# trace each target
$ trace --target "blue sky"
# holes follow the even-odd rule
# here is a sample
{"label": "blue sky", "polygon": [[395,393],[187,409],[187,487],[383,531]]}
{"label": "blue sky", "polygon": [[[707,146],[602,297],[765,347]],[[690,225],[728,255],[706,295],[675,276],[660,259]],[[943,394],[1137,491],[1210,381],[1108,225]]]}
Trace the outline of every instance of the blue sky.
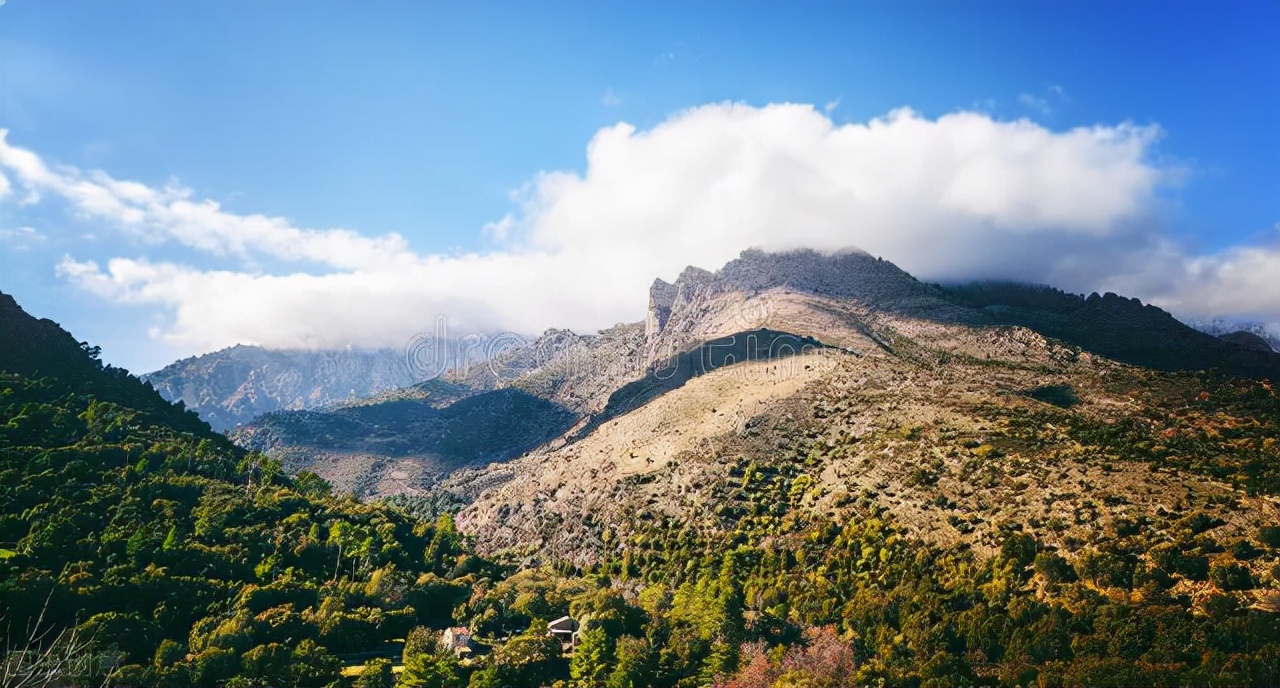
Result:
{"label": "blue sky", "polygon": [[[97,174],[159,190],[181,186],[185,198],[215,201],[226,217],[269,216],[317,233],[345,229],[367,239],[399,234],[395,260],[341,266],[320,251],[301,258],[275,248],[194,240],[184,233],[86,210],[75,199],[0,165],[11,191],[0,199],[0,289],[14,294],[25,307],[103,345],[106,359],[141,371],[239,339],[278,345],[395,345],[403,328],[361,338],[370,328],[334,320],[337,340],[311,332],[282,334],[278,311],[322,293],[341,300],[352,275],[383,275],[362,293],[384,293],[395,280],[501,281],[491,275],[519,272],[534,282],[465,289],[383,299],[386,318],[430,323],[432,308],[469,313],[476,327],[601,326],[642,316],[641,273],[673,277],[671,265],[710,260],[777,238],[765,232],[710,232],[704,245],[678,243],[609,289],[605,302],[576,296],[529,319],[506,316],[495,302],[540,280],[538,269],[562,271],[564,263],[505,262],[533,254],[606,261],[585,229],[567,229],[568,207],[601,208],[617,191],[592,182],[587,144],[622,121],[644,132],[727,126],[681,113],[722,103],[741,103],[754,118],[771,104],[803,103],[835,127],[866,124],[904,107],[926,125],[966,112],[998,125],[1026,120],[1044,134],[1044,156],[1006,155],[1042,171],[1077,127],[1107,129],[1075,158],[1085,178],[1116,136],[1133,138],[1128,163],[1159,174],[1139,182],[1102,222],[1042,213],[1024,216],[1031,225],[1043,221],[1045,246],[1071,246],[1084,264],[1109,246],[1129,257],[1102,273],[1006,256],[949,270],[924,256],[884,254],[926,277],[1038,277],[1082,290],[1113,285],[1190,315],[1230,315],[1280,321],[1280,291],[1235,304],[1231,294],[1257,292],[1252,283],[1221,286],[1214,298],[1189,298],[1208,257],[1219,275],[1274,265],[1280,201],[1280,2],[1173,3],[543,3],[539,4],[425,3],[76,2],[9,0],[0,7],[0,123],[9,146],[82,180]],[[112,257],[188,270],[183,299],[156,296],[176,283],[107,268]],[[235,284],[227,295],[262,311],[210,332],[226,314],[197,290]],[[643,179],[665,173],[656,153],[622,148],[616,165]],[[880,234],[913,231],[912,219],[875,207]],[[573,197],[545,185],[549,172],[588,181]],[[816,243],[877,244],[862,230],[845,236],[815,233]],[[1014,216],[1002,210],[971,231],[975,243]],[[826,155],[812,144],[778,144],[786,156]],[[740,137],[774,140],[769,128],[745,123]],[[253,299],[268,283],[279,300],[266,305]],[[894,141],[912,156],[908,121]],[[787,133],[811,119],[772,119]],[[584,224],[620,224],[600,209]],[[688,183],[719,189],[726,173]],[[1157,254],[1171,261],[1163,272],[1149,267]],[[839,177],[840,161],[813,163]],[[985,142],[1016,133],[999,125]],[[558,284],[555,293],[584,291],[582,285]],[[469,273],[466,255],[487,263]],[[410,272],[385,267],[417,260]],[[986,197],[964,206],[990,210]],[[326,277],[332,286],[305,292]]]}

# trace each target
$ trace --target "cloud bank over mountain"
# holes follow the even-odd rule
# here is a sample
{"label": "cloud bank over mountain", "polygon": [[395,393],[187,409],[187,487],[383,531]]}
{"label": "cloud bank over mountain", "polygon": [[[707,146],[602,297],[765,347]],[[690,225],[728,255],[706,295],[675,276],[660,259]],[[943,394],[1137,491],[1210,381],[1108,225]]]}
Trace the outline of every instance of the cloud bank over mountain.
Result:
{"label": "cloud bank over mountain", "polygon": [[[1054,131],[1028,120],[1002,121],[978,112],[955,112],[932,120],[905,108],[865,123],[837,124],[816,107],[790,104],[753,106],[725,103],[684,110],[648,131],[622,123],[598,131],[587,146],[585,171],[543,171],[515,192],[516,209],[481,229],[493,248],[468,254],[424,254],[398,235],[297,227],[285,218],[235,214],[173,182],[160,188],[55,164],[0,138],[0,199],[25,204],[64,204],[72,215],[125,239],[111,257],[67,255],[55,269],[65,280],[110,302],[158,308],[166,317],[152,335],[196,353],[240,342],[277,347],[396,346],[444,315],[457,330],[507,329],[532,333],[554,325],[590,330],[642,317],[648,285],[656,275],[672,280],[688,263],[714,269],[747,248],[864,248],[927,280],[1006,279],[1040,282],[1078,291],[1112,290],[1140,297],[1187,316],[1240,316],[1280,322],[1280,232],[1268,242],[1199,255],[1179,245],[1165,228],[1163,192],[1183,184],[1186,171],[1157,157],[1158,127],[1124,124]],[[148,252],[159,245],[188,258],[148,259]]]}

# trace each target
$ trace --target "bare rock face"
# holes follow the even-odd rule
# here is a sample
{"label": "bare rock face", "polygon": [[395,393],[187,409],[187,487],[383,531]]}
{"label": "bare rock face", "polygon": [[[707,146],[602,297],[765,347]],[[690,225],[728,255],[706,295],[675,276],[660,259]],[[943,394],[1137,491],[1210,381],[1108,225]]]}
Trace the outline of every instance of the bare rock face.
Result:
{"label": "bare rock face", "polygon": [[921,283],[892,263],[854,248],[834,253],[800,250],[781,253],[769,253],[758,250],[748,250],[713,274],[703,272],[688,284],[682,284],[685,274],[676,285],[683,295],[698,288],[721,292],[736,292],[751,295],[775,288],[853,300],[885,310],[896,311],[925,304],[942,305],[942,292],[937,288]]}
{"label": "bare rock face", "polygon": [[531,359],[531,363],[523,373],[500,382],[499,386],[509,386],[550,401],[579,414],[589,414],[602,410],[613,390],[645,374],[648,362],[645,352],[645,333],[640,323],[618,325],[591,335],[577,335],[567,330],[549,331],[530,345],[522,355]]}
{"label": "bare rock face", "polygon": [[645,331],[646,337],[654,337],[661,332],[668,319],[677,296],[677,287],[660,279],[656,279],[650,288],[650,296],[647,316],[645,323]]}
{"label": "bare rock face", "polygon": [[[892,314],[944,323],[979,324],[984,316],[952,302],[942,288],[920,282],[890,262],[853,249],[832,253],[803,250],[779,253],[748,250],[715,273],[692,267],[686,269],[672,286],[657,281],[651,289],[650,312],[645,326],[650,360],[660,360],[712,339],[762,327],[817,338],[829,344],[851,345],[863,336],[843,336],[853,331],[866,329],[866,323],[849,322],[850,312],[859,311],[862,321],[874,314]],[[840,307],[833,310],[830,304],[838,302]]]}

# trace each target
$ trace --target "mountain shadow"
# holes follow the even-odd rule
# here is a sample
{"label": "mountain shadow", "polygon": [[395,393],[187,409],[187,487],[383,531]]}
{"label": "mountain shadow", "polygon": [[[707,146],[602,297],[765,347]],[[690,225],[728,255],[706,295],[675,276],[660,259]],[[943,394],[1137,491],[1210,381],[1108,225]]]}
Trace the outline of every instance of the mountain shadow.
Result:
{"label": "mountain shadow", "polygon": [[387,457],[428,456],[447,469],[483,461],[500,461],[512,458],[565,432],[576,419],[575,414],[558,405],[517,389],[509,388],[467,396],[440,407],[433,406],[432,398],[395,398],[380,402],[345,406],[322,411],[283,411],[267,414],[232,435],[242,445],[270,452],[286,446],[294,451],[307,448],[367,453]]}

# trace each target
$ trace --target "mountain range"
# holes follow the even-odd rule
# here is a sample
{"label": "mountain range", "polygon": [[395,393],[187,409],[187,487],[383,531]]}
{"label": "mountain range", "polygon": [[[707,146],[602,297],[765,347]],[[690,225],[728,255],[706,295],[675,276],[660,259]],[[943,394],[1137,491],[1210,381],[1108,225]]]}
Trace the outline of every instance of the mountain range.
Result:
{"label": "mountain range", "polygon": [[440,379],[399,392],[302,411],[286,410],[259,417],[232,433],[237,442],[282,460],[291,470],[314,469],[339,488],[360,494],[421,493],[462,468],[506,475],[509,461],[532,449],[572,444],[612,418],[637,410],[706,371],[762,358],[782,363],[783,354],[807,349],[879,361],[1000,361],[1005,355],[1035,359],[1041,355],[994,344],[1010,337],[1048,337],[1056,346],[1156,370],[1216,370],[1266,378],[1280,371],[1280,355],[1196,331],[1159,309],[1115,294],[1079,296],[1044,287],[996,283],[947,287],[920,282],[891,263],[854,249],[837,253],[748,251],[715,273],[690,266],[673,284],[655,280],[645,320],[584,336],[564,330],[549,330],[537,339],[506,346],[488,360],[452,370]]}
{"label": "mountain range", "polygon": [[[588,335],[552,329],[532,341],[504,340],[484,358],[426,381],[299,410],[276,410],[223,435],[128,372],[101,365],[95,348],[0,297],[0,613],[45,635],[5,634],[6,645],[95,653],[89,667],[121,686],[328,685],[359,675],[359,685],[391,685],[391,656],[401,659],[400,685],[548,685],[594,675],[609,686],[660,686],[1275,685],[1280,647],[1280,400],[1274,387],[1280,356],[1239,337],[1219,338],[1187,327],[1158,309],[1115,295],[1074,296],[1043,287],[985,284],[948,287],[921,282],[888,262],[858,251],[749,253],[713,272],[691,267],[672,283],[654,281],[645,319]],[[475,632],[473,659],[433,651],[443,629]],[[557,618],[581,624],[581,645],[568,654],[545,630]],[[22,649],[5,654],[0,666],[23,668],[50,656]]]}

